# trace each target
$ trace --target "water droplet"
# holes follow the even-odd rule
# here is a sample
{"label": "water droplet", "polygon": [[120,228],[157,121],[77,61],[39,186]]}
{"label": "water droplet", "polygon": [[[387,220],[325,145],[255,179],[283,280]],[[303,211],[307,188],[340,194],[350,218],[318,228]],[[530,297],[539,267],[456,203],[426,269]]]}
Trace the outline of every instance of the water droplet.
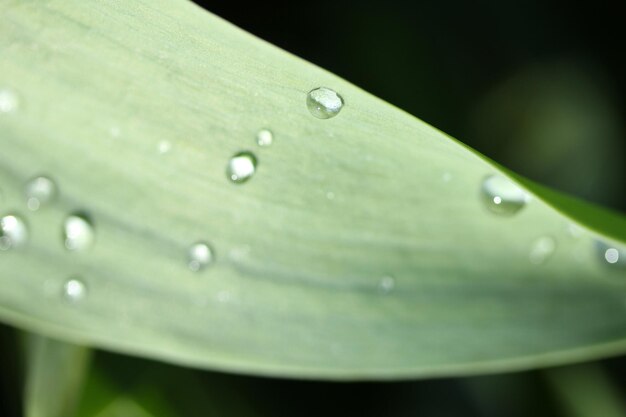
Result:
{"label": "water droplet", "polygon": [[601,241],[596,241],[596,247],[601,259],[602,263],[610,267],[623,269],[626,268],[626,248],[620,247],[616,245],[609,244],[605,242]]}
{"label": "water droplet", "polygon": [[326,194],[326,198],[329,200],[334,200],[335,198],[335,193],[331,191],[328,191]]}
{"label": "water droplet", "polygon": [[207,266],[213,262],[214,258],[214,254],[212,248],[207,244],[203,242],[197,242],[190,247],[188,251],[188,265],[189,269],[195,272],[199,271]]}
{"label": "water droplet", "polygon": [[50,202],[55,196],[57,192],[56,184],[50,178],[43,176],[34,178],[27,182],[25,188],[25,193],[27,200],[27,205],[30,210],[35,211],[39,209],[41,205]]}
{"label": "water droplet", "polygon": [[6,215],[0,219],[0,251],[3,251],[23,246],[28,241],[28,232],[26,224],[19,216],[13,215]]}
{"label": "water droplet", "polygon": [[452,178],[452,174],[448,173],[450,172],[445,172],[442,176],[442,181],[448,183],[446,182],[450,182]]}
{"label": "water droplet", "polygon": [[544,263],[554,252],[556,248],[556,243],[553,238],[548,236],[544,236],[539,238],[532,243],[529,255],[529,259],[531,263],[538,265]]}
{"label": "water droplet", "polygon": [[170,142],[166,140],[161,140],[163,141],[160,141],[157,148],[159,154],[164,154],[168,153],[171,149],[171,144]]}
{"label": "water droplet", "polygon": [[66,249],[70,251],[82,251],[90,248],[93,244],[95,240],[95,232],[93,224],[87,215],[80,213],[74,213],[66,218],[63,225],[63,238]]}
{"label": "water droplet", "polygon": [[235,183],[242,183],[250,179],[256,171],[257,160],[253,153],[245,150],[234,155],[229,161],[227,167],[227,175],[230,180]]}
{"label": "water droplet", "polygon": [[394,289],[395,285],[395,279],[391,276],[385,276],[380,279],[378,287],[380,291],[384,293],[388,293],[392,291]]}
{"label": "water droplet", "polygon": [[266,129],[262,129],[257,133],[256,137],[256,141],[259,146],[263,147],[267,147],[271,145],[273,141],[273,134],[270,130]]}
{"label": "water droplet", "polygon": [[72,278],[65,282],[63,286],[63,295],[65,299],[69,302],[73,303],[78,302],[84,299],[87,295],[87,288],[84,282],[77,278]]}
{"label": "water droplet", "polygon": [[336,116],[342,108],[344,104],[343,98],[336,92],[328,88],[321,87],[311,90],[308,94],[306,103],[309,110],[312,115],[320,119],[327,119]]}
{"label": "water droplet", "polygon": [[496,175],[492,175],[485,178],[482,184],[481,193],[483,199],[488,209],[493,212],[500,215],[513,215],[523,208],[530,198],[527,193],[514,183],[508,179],[504,177]]}
{"label": "water droplet", "polygon": [[19,106],[19,98],[17,94],[13,90],[6,88],[0,88],[0,114],[7,114],[16,111]]}

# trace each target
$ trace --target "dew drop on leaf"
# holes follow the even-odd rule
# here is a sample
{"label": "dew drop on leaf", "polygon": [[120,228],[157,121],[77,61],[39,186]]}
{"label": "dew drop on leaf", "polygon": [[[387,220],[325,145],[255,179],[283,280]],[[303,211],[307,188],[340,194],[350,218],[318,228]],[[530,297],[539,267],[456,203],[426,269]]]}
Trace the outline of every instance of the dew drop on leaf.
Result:
{"label": "dew drop on leaf", "polygon": [[308,109],[313,116],[320,119],[328,119],[337,115],[341,110],[344,104],[343,98],[333,90],[325,87],[321,87],[312,90],[308,93],[306,103]]}
{"label": "dew drop on leaf", "polygon": [[9,214],[0,218],[0,251],[5,251],[13,248],[17,248],[25,245],[28,239],[28,230],[25,221],[17,215]]}
{"label": "dew drop on leaf", "polygon": [[226,171],[228,179],[235,183],[243,183],[250,179],[255,173],[257,165],[257,159],[254,154],[248,151],[243,151],[236,154],[229,160]]}
{"label": "dew drop on leaf", "polygon": [[87,215],[80,213],[74,213],[65,218],[63,225],[63,239],[65,248],[70,251],[83,251],[90,248],[93,244],[95,240],[95,230],[93,224]]}
{"label": "dew drop on leaf", "polygon": [[621,247],[602,241],[596,241],[596,249],[601,263],[609,267],[624,270],[626,269],[626,248]]}
{"label": "dew drop on leaf", "polygon": [[198,242],[190,246],[188,250],[188,261],[187,265],[190,270],[196,272],[206,267],[212,263],[214,259],[214,252],[210,245],[204,242]]}
{"label": "dew drop on leaf", "polygon": [[257,131],[256,140],[258,146],[263,147],[268,147],[272,144],[273,140],[273,134],[270,130],[266,129],[261,129],[258,133]]}
{"label": "dew drop on leaf", "polygon": [[57,187],[53,180],[45,176],[39,176],[32,179],[25,184],[25,194],[27,201],[27,206],[31,211],[35,211],[39,209],[41,205],[43,205],[53,200],[57,192]]}
{"label": "dew drop on leaf", "polygon": [[81,279],[77,278],[71,278],[64,283],[63,288],[63,296],[66,301],[73,303],[78,302],[86,298],[87,294],[87,288],[85,284]]}
{"label": "dew drop on leaf", "polygon": [[497,175],[490,175],[484,179],[481,188],[481,196],[487,208],[493,213],[506,216],[515,214],[525,206],[529,199],[528,194],[507,178]]}

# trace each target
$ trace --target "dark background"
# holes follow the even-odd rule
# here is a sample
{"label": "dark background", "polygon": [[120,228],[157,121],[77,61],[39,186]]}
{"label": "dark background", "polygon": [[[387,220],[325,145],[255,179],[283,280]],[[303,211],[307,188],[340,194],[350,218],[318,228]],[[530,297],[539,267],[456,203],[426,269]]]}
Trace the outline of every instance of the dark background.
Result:
{"label": "dark background", "polygon": [[[499,1],[372,1],[314,2],[262,1],[251,7],[248,1],[216,0],[200,2],[205,8],[269,42],[325,68],[431,124],[517,172],[541,182],[620,210],[626,210],[624,179],[626,112],[625,16],[621,2]],[[237,376],[191,370],[99,352],[94,359],[93,375],[87,385],[86,398],[98,398],[98,381],[104,380],[129,392],[156,389],[138,396],[158,415],[171,403],[184,409],[172,415],[190,416],[237,415],[220,409],[219,403],[229,402],[253,410],[255,415],[276,417],[367,416],[491,417],[502,416],[574,416],[566,397],[554,384],[554,371],[533,371],[492,376],[383,383],[326,383]],[[21,416],[21,369],[19,340],[15,331],[0,325],[0,416]],[[604,381],[618,398],[626,398],[626,359],[622,357],[568,370],[564,375],[591,385]],[[88,415],[89,406],[81,405],[81,414]],[[587,381],[589,368],[596,379]]]}

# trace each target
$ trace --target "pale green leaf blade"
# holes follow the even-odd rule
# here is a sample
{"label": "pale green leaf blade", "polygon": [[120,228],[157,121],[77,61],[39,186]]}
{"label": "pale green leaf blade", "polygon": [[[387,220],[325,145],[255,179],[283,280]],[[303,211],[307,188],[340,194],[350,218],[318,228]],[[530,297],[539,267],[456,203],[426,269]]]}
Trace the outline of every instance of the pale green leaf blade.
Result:
{"label": "pale green leaf blade", "polygon": [[[0,4],[0,81],[19,101],[0,115],[2,214],[19,213],[27,222],[31,237],[24,246],[0,253],[0,318],[13,325],[72,341],[193,366],[263,374],[335,378],[393,378],[474,373],[533,367],[616,354],[626,351],[625,279],[623,270],[607,264],[596,239],[617,247],[625,236],[606,229],[625,222],[617,216],[592,227],[579,223],[573,230],[567,210],[537,196],[513,217],[496,216],[485,208],[479,192],[484,177],[504,170],[432,127],[324,71],[252,37],[183,0],[85,2],[79,1],[25,2],[14,0]],[[72,212],[87,213],[95,225],[96,243],[86,252],[67,252],[60,232],[65,218]],[[346,105],[336,117],[322,121],[312,116],[305,105],[307,92],[323,85],[341,93]],[[26,180],[42,173],[54,179],[59,189],[57,199],[30,213],[23,189]],[[225,177],[228,159],[241,150],[254,151],[259,161],[256,174],[244,184],[233,184]],[[187,248],[196,241],[208,241],[215,250],[215,264],[197,273],[187,269]],[[68,279],[78,279],[86,284],[86,298],[71,303],[61,295]],[[533,244],[547,236],[556,247],[540,264],[531,263]],[[262,127],[274,131],[274,144],[259,149],[254,136]]]}

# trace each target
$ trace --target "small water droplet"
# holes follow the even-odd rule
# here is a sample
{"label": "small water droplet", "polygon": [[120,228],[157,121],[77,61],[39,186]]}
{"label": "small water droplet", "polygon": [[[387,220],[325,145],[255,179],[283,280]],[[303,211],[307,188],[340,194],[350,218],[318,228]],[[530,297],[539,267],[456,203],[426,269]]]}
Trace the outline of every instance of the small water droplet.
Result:
{"label": "small water droplet", "polygon": [[529,200],[528,194],[513,182],[504,177],[496,175],[492,175],[485,178],[482,184],[481,193],[483,200],[489,210],[500,215],[513,215],[523,208]]}
{"label": "small water droplet", "polygon": [[50,202],[56,196],[57,190],[56,184],[50,178],[43,176],[39,176],[32,179],[25,184],[25,193],[27,200],[27,206],[31,211],[35,211],[39,209],[41,205]]}
{"label": "small water droplet", "polygon": [[326,194],[326,198],[329,200],[334,200],[335,198],[335,193],[331,191],[328,191]]}
{"label": "small water droplet", "polygon": [[190,247],[188,251],[188,268],[192,271],[196,272],[206,267],[213,262],[214,258],[214,254],[212,248],[207,243],[201,242],[197,242]]}
{"label": "small water droplet", "polygon": [[13,248],[17,248],[25,245],[28,239],[28,230],[26,224],[22,218],[16,215],[6,215],[0,219],[0,251],[5,251]]}
{"label": "small water droplet", "polygon": [[90,248],[93,244],[95,240],[95,232],[93,224],[88,216],[82,213],[75,213],[68,216],[65,220],[63,226],[63,238],[66,249],[70,251],[82,251]]}
{"label": "small water droplet", "polygon": [[450,172],[445,172],[442,176],[442,181],[448,183],[446,182],[450,182],[452,178],[452,174],[448,173]]}
{"label": "small water droplet", "polygon": [[392,291],[395,287],[395,279],[391,276],[385,276],[380,279],[378,287],[380,291],[384,293],[388,293]]}
{"label": "small water droplet", "polygon": [[262,129],[257,133],[256,137],[256,141],[259,146],[264,147],[268,147],[272,144],[273,140],[273,134],[270,130],[266,129]]}
{"label": "small water droplet", "polygon": [[19,106],[19,98],[17,94],[12,90],[8,88],[0,88],[0,114],[7,114],[13,112],[17,110]]}
{"label": "small water droplet", "polygon": [[544,263],[554,252],[556,248],[556,243],[553,238],[548,236],[544,236],[539,238],[532,243],[529,255],[529,259],[531,263],[538,265]]}
{"label": "small water droplet", "polygon": [[158,149],[158,153],[162,155],[167,153],[171,150],[171,146],[172,146],[170,142],[166,140],[163,140],[159,142],[157,149]]}
{"label": "small water droplet", "polygon": [[257,165],[257,160],[253,153],[245,150],[234,155],[229,161],[227,167],[227,176],[233,183],[243,183],[250,179],[255,173]]}
{"label": "small water droplet", "polygon": [[72,278],[65,282],[63,286],[63,295],[66,301],[73,303],[78,302],[86,298],[87,294],[87,288],[84,282],[77,278]]}
{"label": "small water droplet", "polygon": [[596,241],[596,248],[602,263],[610,267],[622,269],[626,268],[626,248],[621,247],[601,241]]}
{"label": "small water droplet", "polygon": [[337,115],[344,105],[344,101],[342,97],[332,89],[322,87],[311,90],[308,94],[306,102],[308,109],[312,115],[320,119],[328,119]]}

